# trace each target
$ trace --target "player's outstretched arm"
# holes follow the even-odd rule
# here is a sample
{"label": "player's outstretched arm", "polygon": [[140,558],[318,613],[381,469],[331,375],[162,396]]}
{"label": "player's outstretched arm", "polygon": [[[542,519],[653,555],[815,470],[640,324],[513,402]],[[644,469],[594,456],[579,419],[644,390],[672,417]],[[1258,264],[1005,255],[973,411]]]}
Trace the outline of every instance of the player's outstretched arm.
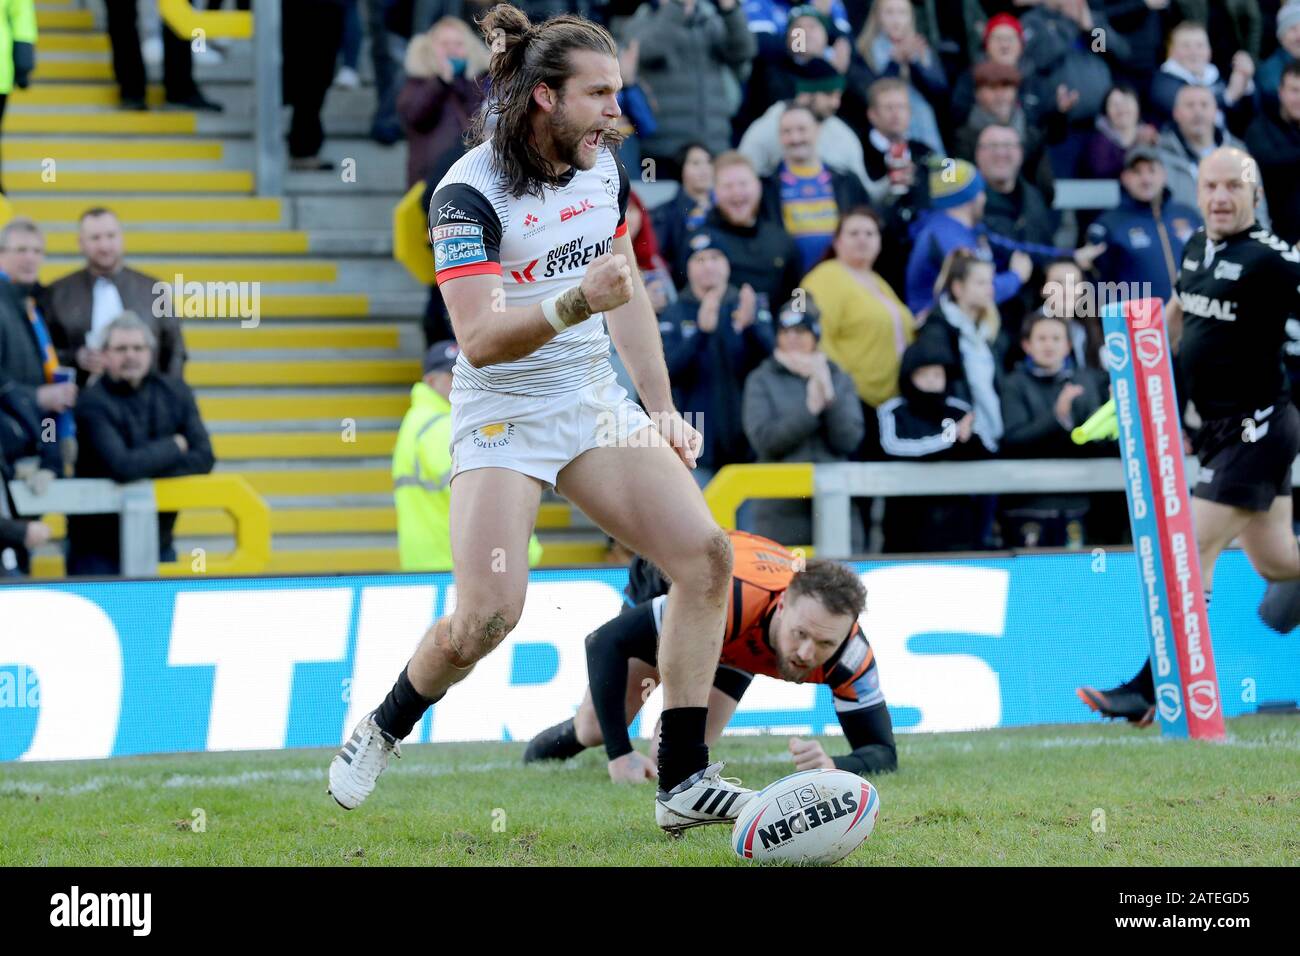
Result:
{"label": "player's outstretched arm", "polygon": [[837,716],[848,742],[853,749],[850,753],[838,756],[827,755],[821,745],[815,741],[792,738],[788,745],[798,770],[837,768],[865,776],[894,771],[898,768],[897,752],[892,730],[892,722],[886,705],[882,702],[873,706],[837,711]]}
{"label": "player's outstretched arm", "polygon": [[599,627],[586,638],[585,644],[592,703],[604,742],[608,758],[611,763],[634,751],[627,728],[629,718],[627,712],[629,661],[634,658],[649,663],[656,662],[657,638],[652,609],[646,604],[621,614]]}

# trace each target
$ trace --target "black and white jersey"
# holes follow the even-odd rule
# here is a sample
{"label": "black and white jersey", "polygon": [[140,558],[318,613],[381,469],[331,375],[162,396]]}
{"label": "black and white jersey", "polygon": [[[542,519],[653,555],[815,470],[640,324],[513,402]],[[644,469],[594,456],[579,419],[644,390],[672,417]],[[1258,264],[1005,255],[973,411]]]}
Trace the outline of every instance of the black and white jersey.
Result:
{"label": "black and white jersey", "polygon": [[1186,244],[1176,290],[1183,314],[1184,327],[1178,360],[1188,394],[1203,419],[1217,419],[1252,413],[1290,395],[1283,359],[1287,320],[1300,309],[1300,252],[1258,225],[1212,242],[1201,227]]}
{"label": "black and white jersey", "polygon": [[[438,284],[468,275],[495,274],[502,276],[505,307],[532,305],[581,282],[587,265],[598,256],[612,251],[613,240],[626,232],[625,218],[629,189],[627,174],[614,153],[602,147],[591,170],[569,169],[558,188],[545,187],[542,197],[510,195],[488,140],[467,152],[451,168],[435,190],[428,215]],[[609,342],[601,312],[569,328],[526,357],[476,369],[461,352],[454,369],[455,387],[532,395],[557,394],[616,379],[609,362]]]}

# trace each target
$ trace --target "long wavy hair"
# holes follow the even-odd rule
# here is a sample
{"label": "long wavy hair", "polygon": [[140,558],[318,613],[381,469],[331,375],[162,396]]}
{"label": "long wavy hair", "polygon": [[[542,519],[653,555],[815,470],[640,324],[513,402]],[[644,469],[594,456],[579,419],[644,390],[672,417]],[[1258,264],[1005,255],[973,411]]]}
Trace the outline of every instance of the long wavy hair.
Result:
{"label": "long wavy hair", "polygon": [[[551,163],[540,153],[530,123],[536,107],[532,92],[542,83],[562,96],[565,83],[571,74],[570,52],[585,49],[615,58],[618,49],[612,36],[602,27],[577,15],[559,15],[534,26],[520,9],[504,3],[493,6],[477,24],[492,54],[489,71],[492,93],[467,132],[467,144],[472,147],[491,137],[495,160],[506,175],[509,191],[515,198],[529,193],[541,197],[543,186],[559,184]],[[610,130],[603,133],[603,144],[615,149],[622,137]],[[492,116],[496,118],[495,126],[488,130]]]}

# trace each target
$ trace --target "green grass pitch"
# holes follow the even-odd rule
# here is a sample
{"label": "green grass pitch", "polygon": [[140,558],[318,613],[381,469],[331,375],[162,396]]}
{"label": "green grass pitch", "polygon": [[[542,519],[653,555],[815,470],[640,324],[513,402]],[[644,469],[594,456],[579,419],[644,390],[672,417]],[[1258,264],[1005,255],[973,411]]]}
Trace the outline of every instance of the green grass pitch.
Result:
{"label": "green grass pitch", "polygon": [[[603,752],[589,751],[564,765],[523,767],[521,743],[412,745],[392,764],[369,801],[357,811],[342,812],[325,793],[325,770],[332,750],[154,756],[68,763],[0,765],[0,865],[750,865],[732,856],[727,826],[699,828],[671,841],[654,826],[651,788],[612,785],[606,776]],[[875,779],[883,805],[874,835],[841,865],[1294,865],[1300,853],[1300,719],[1252,716],[1230,721],[1227,744],[1161,740],[1156,730],[1097,724],[899,737],[901,771]],[[782,737],[725,737],[713,754],[748,786],[760,787],[792,771]],[[844,742],[831,737],[824,744],[834,753]]]}

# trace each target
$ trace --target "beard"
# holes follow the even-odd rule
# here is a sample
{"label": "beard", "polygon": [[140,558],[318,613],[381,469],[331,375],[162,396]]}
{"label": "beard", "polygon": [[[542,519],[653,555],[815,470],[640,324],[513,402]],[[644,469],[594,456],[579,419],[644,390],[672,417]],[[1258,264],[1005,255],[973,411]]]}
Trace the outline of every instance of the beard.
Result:
{"label": "beard", "polygon": [[[551,145],[555,161],[583,170],[590,169],[595,165],[595,154],[584,155],[583,140],[595,130],[591,127],[578,124],[572,120],[561,101],[550,123]],[[598,147],[604,136],[602,131],[602,136],[597,142]]]}
{"label": "beard", "polygon": [[789,658],[777,653],[777,668],[783,680],[795,683],[804,683],[812,671],[814,667],[800,668],[792,663]]}

